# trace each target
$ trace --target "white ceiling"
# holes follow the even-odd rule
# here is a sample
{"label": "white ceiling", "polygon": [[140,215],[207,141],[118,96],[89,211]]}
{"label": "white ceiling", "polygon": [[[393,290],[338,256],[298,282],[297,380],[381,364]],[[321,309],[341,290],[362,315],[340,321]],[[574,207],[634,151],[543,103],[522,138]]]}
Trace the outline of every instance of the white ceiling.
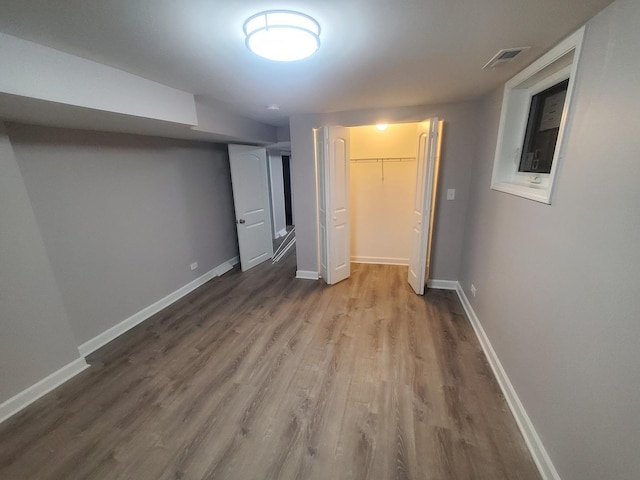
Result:
{"label": "white ceiling", "polygon": [[[224,104],[233,111],[273,125],[284,125],[291,113],[326,112],[464,101],[480,96],[495,88],[581,25],[612,0],[310,0],[266,2],[262,0],[0,0],[0,31],[106,64],[195,94],[205,103],[216,105]],[[275,63],[256,57],[245,47],[242,29],[243,21],[254,13],[270,8],[298,10],[315,17],[321,25],[321,48],[312,58],[294,63]],[[501,48],[531,46],[511,64],[490,71],[480,69]],[[266,111],[266,105],[275,103],[281,106],[280,112]]]}

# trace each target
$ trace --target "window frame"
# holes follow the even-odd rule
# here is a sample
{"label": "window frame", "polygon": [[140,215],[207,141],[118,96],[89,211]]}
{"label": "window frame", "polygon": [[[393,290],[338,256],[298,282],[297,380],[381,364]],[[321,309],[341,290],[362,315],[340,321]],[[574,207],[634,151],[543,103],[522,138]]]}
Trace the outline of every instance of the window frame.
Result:
{"label": "window frame", "polygon": [[[555,183],[557,170],[563,158],[567,137],[567,126],[572,110],[573,91],[585,27],[582,27],[510,80],[505,84],[491,184],[491,189],[518,196],[550,205]],[[518,172],[524,143],[532,96],[567,79],[569,80],[550,173]]]}

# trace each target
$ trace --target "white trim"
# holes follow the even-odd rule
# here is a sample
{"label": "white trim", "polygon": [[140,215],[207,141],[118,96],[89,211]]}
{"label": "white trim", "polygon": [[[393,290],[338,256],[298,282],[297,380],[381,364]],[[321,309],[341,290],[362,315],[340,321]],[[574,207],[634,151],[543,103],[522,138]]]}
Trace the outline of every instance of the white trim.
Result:
{"label": "white trim", "polygon": [[[585,28],[583,26],[507,82],[504,88],[491,183],[491,189],[518,196],[546,204],[551,204],[557,170],[564,157],[572,114],[573,93]],[[533,95],[565,79],[569,79],[550,174],[541,174],[518,172],[525,135]],[[567,56],[572,53],[570,61]]]}
{"label": "white trim", "polygon": [[89,367],[84,358],[78,358],[43,379],[0,404],[0,423],[12,416],[68,380]]}
{"label": "white trim", "polygon": [[495,376],[519,427],[521,432],[543,480],[561,480],[561,479],[550,458],[529,417],[505,371],[492,345],[460,284],[458,281],[456,290],[465,311],[480,343]]}
{"label": "white trim", "polygon": [[296,278],[300,279],[313,280],[318,280],[319,276],[318,272],[314,271],[311,271],[297,270],[296,274]]}
{"label": "white trim", "polygon": [[408,258],[377,257],[356,256],[351,256],[350,260],[354,263],[375,264],[380,264],[397,265],[406,266],[409,262]]}
{"label": "white trim", "polygon": [[276,233],[276,239],[280,238],[286,235],[287,234],[287,230],[286,227]]}
{"label": "white trim", "polygon": [[78,347],[81,356],[85,357],[160,311],[215,277],[220,276],[232,269],[239,261],[239,257],[236,256],[226,261],[172,293],[145,308],[84,343]]}
{"label": "white trim", "polygon": [[443,280],[439,280],[436,279],[432,280],[428,280],[427,285],[428,288],[448,290],[457,290],[459,285],[459,281]]}

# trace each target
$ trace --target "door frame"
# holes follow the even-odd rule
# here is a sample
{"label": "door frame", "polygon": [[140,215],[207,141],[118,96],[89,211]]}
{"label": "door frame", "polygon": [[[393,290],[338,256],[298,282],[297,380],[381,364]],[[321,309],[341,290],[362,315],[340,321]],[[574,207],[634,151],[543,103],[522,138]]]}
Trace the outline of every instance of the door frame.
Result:
{"label": "door frame", "polygon": [[[443,120],[438,117],[430,117],[424,120],[401,122],[396,122],[390,121],[384,123],[415,123],[417,124],[435,119],[437,136],[435,140],[436,155],[435,164],[435,170],[431,194],[429,226],[427,233],[425,269],[425,273],[430,270],[430,264],[433,232],[437,191],[437,186],[439,175],[439,163],[441,148]],[[328,195],[328,191],[321,192],[322,183],[319,180],[320,175],[326,175],[320,168],[317,135],[326,128],[336,127],[339,125],[328,124],[321,127],[313,128],[313,141],[316,182],[316,217],[317,239],[317,265],[319,277],[326,278],[326,264],[323,270],[321,249],[323,244],[320,219],[321,211],[321,200],[322,195]],[[369,125],[375,125],[375,123],[368,124],[344,125],[347,129],[353,127]],[[349,221],[351,221],[351,209],[349,209]],[[427,281],[426,276],[424,282],[426,287]],[[349,244],[349,260],[351,247]],[[325,188],[329,185],[326,181]],[[329,251],[326,256],[329,257]]]}

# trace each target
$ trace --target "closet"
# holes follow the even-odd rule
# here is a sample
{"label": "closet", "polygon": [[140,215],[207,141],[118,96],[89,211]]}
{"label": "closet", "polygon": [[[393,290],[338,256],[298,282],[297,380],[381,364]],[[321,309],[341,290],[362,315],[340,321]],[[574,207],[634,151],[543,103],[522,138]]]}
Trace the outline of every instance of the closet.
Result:
{"label": "closet", "polygon": [[418,124],[414,123],[385,125],[349,127],[350,141],[349,165],[350,177],[350,192],[351,262],[408,265],[410,256],[413,206],[416,182],[417,130]]}
{"label": "closet", "polygon": [[349,278],[351,261],[360,262],[408,265],[407,282],[417,294],[422,295],[430,274],[431,242],[432,238],[443,121],[434,117],[419,123],[378,127],[347,127],[335,125],[322,126],[313,130],[317,183],[318,275],[331,285]]}

